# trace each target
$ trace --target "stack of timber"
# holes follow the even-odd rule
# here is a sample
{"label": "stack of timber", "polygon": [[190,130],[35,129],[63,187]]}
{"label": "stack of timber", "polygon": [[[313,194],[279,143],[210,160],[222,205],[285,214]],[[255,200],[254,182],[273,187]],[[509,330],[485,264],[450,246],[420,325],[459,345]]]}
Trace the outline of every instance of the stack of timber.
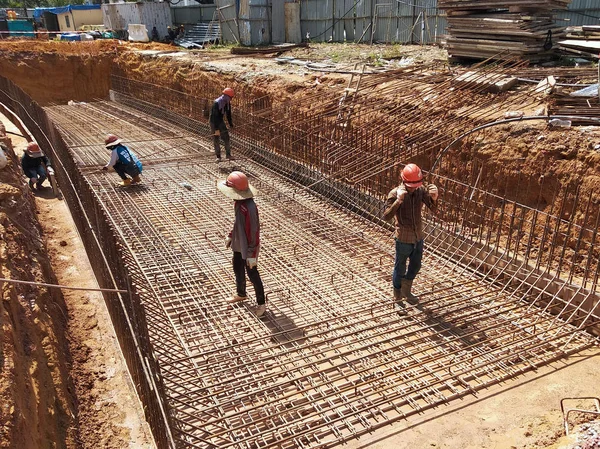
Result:
{"label": "stack of timber", "polygon": [[470,58],[475,59],[508,59],[518,56],[533,62],[540,62],[551,58],[554,54],[555,45],[558,39],[564,36],[564,28],[555,24],[553,11],[566,9],[571,0],[439,0],[438,7],[447,11],[448,17],[448,32],[447,45],[450,56],[454,59]]}
{"label": "stack of timber", "polygon": [[600,51],[600,25],[583,25],[585,26],[571,27],[566,28],[566,39],[558,42],[561,52],[573,55],[578,55],[584,58],[593,59],[598,59]]}

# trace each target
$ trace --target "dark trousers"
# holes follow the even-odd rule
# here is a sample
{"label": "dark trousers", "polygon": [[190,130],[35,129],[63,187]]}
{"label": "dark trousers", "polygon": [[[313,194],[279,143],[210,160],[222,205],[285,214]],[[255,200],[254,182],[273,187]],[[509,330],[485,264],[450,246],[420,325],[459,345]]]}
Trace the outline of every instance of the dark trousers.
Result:
{"label": "dark trousers", "polygon": [[240,252],[233,252],[233,265],[236,281],[237,295],[242,296],[246,296],[246,272],[254,287],[256,295],[257,303],[259,305],[265,304],[265,297],[263,284],[258,271],[257,267],[251,268],[248,267]]}
{"label": "dark trousers", "polygon": [[129,174],[132,178],[140,174],[138,167],[134,164],[124,164],[118,160],[114,165],[114,169],[117,173],[123,180],[127,179],[126,174]]}
{"label": "dark trousers", "polygon": [[[414,280],[421,267],[424,244],[422,239],[414,244],[403,243],[396,240],[396,255],[393,273],[393,287],[400,290],[402,279]],[[408,271],[407,268],[407,259],[408,261]]]}
{"label": "dark trousers", "polygon": [[34,168],[29,168],[25,170],[24,171],[26,175],[29,179],[33,178],[37,178],[37,181],[34,181],[39,185],[37,186],[41,186],[46,179],[47,178],[47,174],[45,168],[41,164]]}
{"label": "dark trousers", "polygon": [[228,130],[225,123],[221,123],[217,128],[220,132],[220,136],[214,136],[214,148],[215,154],[217,158],[221,158],[220,140],[223,140],[224,145],[226,153],[226,157],[230,157],[231,155],[230,142],[230,138]]}

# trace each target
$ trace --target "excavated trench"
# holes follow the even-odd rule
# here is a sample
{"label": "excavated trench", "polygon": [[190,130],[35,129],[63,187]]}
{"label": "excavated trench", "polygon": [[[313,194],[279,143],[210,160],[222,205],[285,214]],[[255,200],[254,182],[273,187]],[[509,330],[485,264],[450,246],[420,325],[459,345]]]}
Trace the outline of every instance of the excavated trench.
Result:
{"label": "excavated trench", "polygon": [[[481,177],[485,169],[467,160],[470,182],[449,175],[461,171],[454,156],[427,180],[441,186],[444,198],[439,214],[427,214],[427,248],[417,288],[422,305],[399,312],[389,295],[393,243],[388,226],[379,219],[383,199],[397,177],[399,160],[413,159],[427,167],[437,156],[418,147],[442,148],[452,138],[440,139],[433,128],[414,128],[424,112],[410,107],[411,94],[399,102],[412,129],[401,143],[358,124],[370,122],[368,99],[362,104],[363,122],[354,122],[351,130],[339,132],[342,85],[286,101],[236,84],[247,95],[234,104],[238,126],[234,135],[235,162],[215,165],[203,110],[227,79],[190,71],[166,85],[162,79],[170,64],[158,61],[154,72],[137,56],[127,56],[113,69],[111,101],[80,97],[85,103],[39,106],[27,104],[27,95],[7,82],[2,87],[24,120],[41,125],[35,135],[61,161],[56,172],[101,284],[128,292],[106,296],[119,338],[156,439],[161,447],[328,447],[479,391],[596,344],[598,259],[596,250],[597,198],[587,191],[594,180],[570,195],[557,187],[551,194],[543,181],[532,182],[520,192],[511,191],[509,180],[523,176],[508,169],[500,176]],[[261,272],[267,289],[268,314],[260,321],[251,314],[251,301],[233,309],[224,302],[234,284],[228,254],[221,244],[232,218],[232,205],[218,193],[214,183],[236,168],[248,173],[258,189],[262,228]],[[101,141],[107,132],[117,132],[144,162],[144,185],[126,189],[116,186],[114,177],[98,171],[107,157]],[[399,92],[415,80],[412,73],[398,72],[393,78],[364,80],[365,99],[389,88]],[[441,112],[443,102],[435,105],[446,122],[461,126],[464,115]],[[479,93],[483,107],[468,113],[494,119],[482,112],[492,100]],[[545,210],[535,209],[542,192],[554,200]],[[375,101],[387,115],[391,105]],[[479,94],[466,90],[465,103]],[[444,87],[427,93],[444,96]],[[517,201],[517,192],[529,201]],[[484,167],[491,173],[493,161]]]}

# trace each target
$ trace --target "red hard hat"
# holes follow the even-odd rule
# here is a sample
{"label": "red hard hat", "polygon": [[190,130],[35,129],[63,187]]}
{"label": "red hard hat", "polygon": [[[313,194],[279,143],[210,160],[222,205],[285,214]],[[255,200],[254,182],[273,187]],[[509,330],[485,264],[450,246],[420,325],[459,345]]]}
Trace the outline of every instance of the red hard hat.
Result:
{"label": "red hard hat", "polygon": [[116,135],[112,134],[108,134],[105,138],[105,146],[108,147],[114,146],[120,143],[121,143],[121,141]]}
{"label": "red hard hat", "polygon": [[35,142],[29,142],[27,146],[27,152],[32,153],[36,153],[41,151],[39,145]]}
{"label": "red hard hat", "polygon": [[423,183],[423,177],[421,169],[415,164],[412,163],[405,166],[401,174],[402,180],[407,187],[416,188],[420,187]]}
{"label": "red hard hat", "polygon": [[233,98],[235,93],[233,89],[229,87],[228,87],[224,89],[222,93],[229,96],[229,97]]}
{"label": "red hard hat", "polygon": [[244,173],[237,171],[232,171],[226,179],[225,186],[233,188],[240,191],[244,191],[248,190],[249,186],[248,178]]}

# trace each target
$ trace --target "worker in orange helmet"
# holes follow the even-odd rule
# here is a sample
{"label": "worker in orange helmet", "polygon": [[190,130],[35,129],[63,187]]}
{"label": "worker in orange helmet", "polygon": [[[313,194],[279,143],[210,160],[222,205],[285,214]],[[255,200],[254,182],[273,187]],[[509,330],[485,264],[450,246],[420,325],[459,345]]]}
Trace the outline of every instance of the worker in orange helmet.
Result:
{"label": "worker in orange helmet", "polygon": [[423,185],[423,177],[421,169],[415,164],[405,165],[401,173],[401,184],[389,192],[383,217],[388,221],[394,218],[395,224],[395,261],[392,279],[393,283],[394,299],[400,307],[404,307],[402,300],[406,298],[410,305],[417,305],[419,301],[418,297],[412,293],[413,282],[420,269],[423,252],[423,243],[422,208],[423,204],[435,211],[439,194],[437,186],[430,184],[426,189]]}
{"label": "worker in orange helmet", "polygon": [[229,129],[233,129],[233,125],[231,111],[231,101],[234,96],[234,90],[228,87],[223,90],[222,95],[215,100],[211,109],[209,117],[209,122],[214,141],[214,149],[217,163],[221,161],[221,154],[220,141],[222,138],[225,148],[227,159],[231,159],[230,138],[228,129],[225,123],[224,117],[226,116],[229,123]]}
{"label": "worker in orange helmet", "polygon": [[[112,168],[115,170],[122,180],[122,185],[127,186],[133,184],[141,183],[141,175],[143,168],[142,164],[134,153],[126,146],[122,142],[120,138],[113,134],[108,134],[105,138],[105,148],[111,151],[111,157],[108,163],[102,169],[106,171]],[[130,179],[127,175],[128,175],[132,178]]]}
{"label": "worker in orange helmet", "polygon": [[233,268],[236,280],[236,293],[227,301],[231,304],[247,300],[246,287],[246,273],[252,283],[256,294],[257,307],[254,314],[259,318],[266,312],[266,304],[263,284],[257,266],[260,243],[260,226],[258,210],[253,198],[257,190],[249,184],[247,176],[243,173],[238,171],[232,171],[226,179],[217,183],[218,189],[227,197],[234,200],[235,221],[232,229],[225,241],[226,248],[231,248],[233,252]]}
{"label": "worker in orange helmet", "polygon": [[21,159],[21,164],[23,171],[29,180],[29,186],[32,190],[36,189],[40,190],[44,188],[43,184],[47,177],[47,175],[53,175],[54,172],[47,157],[45,156],[36,142],[29,142]]}

